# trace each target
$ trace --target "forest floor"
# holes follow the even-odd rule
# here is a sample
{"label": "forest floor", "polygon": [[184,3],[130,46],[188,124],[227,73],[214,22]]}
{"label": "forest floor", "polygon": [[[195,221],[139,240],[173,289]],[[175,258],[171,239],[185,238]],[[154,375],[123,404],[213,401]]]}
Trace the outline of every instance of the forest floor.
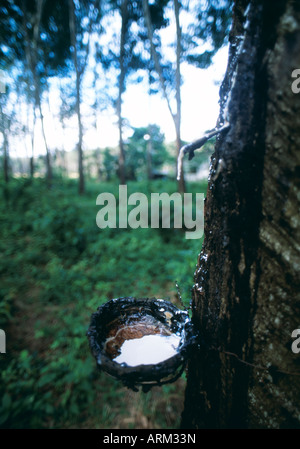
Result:
{"label": "forest floor", "polygon": [[[153,388],[149,393],[134,392],[125,388],[116,380],[98,371],[89,349],[86,333],[91,315],[99,306],[111,298],[125,296],[167,298],[180,307],[175,282],[178,281],[185,304],[189,304],[194,270],[203,240],[187,240],[182,229],[99,229],[96,225],[96,215],[99,209],[95,201],[100,192],[109,192],[119,195],[117,182],[106,183],[88,182],[86,195],[78,196],[76,181],[56,179],[51,191],[45,188],[43,180],[32,181],[20,179],[11,181],[9,186],[1,185],[0,223],[2,231],[0,241],[0,326],[6,333],[7,345],[6,354],[0,354],[0,398],[0,427],[5,428],[178,428],[184,400],[185,374],[173,384]],[[151,192],[166,192],[170,194],[176,191],[176,182],[161,180],[150,182],[133,182],[128,185],[129,192],[142,192],[149,196]],[[189,185],[189,192],[206,192],[206,183]]]}

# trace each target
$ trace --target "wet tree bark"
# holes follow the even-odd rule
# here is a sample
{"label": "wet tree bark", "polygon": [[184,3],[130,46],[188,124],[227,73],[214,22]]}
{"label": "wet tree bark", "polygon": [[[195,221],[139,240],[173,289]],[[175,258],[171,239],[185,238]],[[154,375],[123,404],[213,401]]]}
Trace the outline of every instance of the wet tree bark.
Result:
{"label": "wet tree bark", "polygon": [[300,66],[300,3],[291,0],[265,1],[251,0],[249,9],[247,0],[236,0],[234,7],[234,20],[230,38],[229,65],[220,93],[222,106],[229,95],[230,130],[218,139],[212,159],[205,209],[205,240],[198,260],[193,291],[193,321],[200,334],[200,343],[189,361],[187,387],[182,422],[182,428],[300,428],[300,354],[293,354],[291,332],[300,326],[299,270],[300,266],[300,222],[299,213],[300,191],[300,96],[292,92],[292,71]]}

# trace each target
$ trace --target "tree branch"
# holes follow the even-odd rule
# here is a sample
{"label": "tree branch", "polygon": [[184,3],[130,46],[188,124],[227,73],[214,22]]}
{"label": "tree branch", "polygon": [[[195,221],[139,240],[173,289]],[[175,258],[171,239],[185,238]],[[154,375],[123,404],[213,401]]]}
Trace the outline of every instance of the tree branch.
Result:
{"label": "tree branch", "polygon": [[215,128],[215,129],[207,133],[203,136],[197,140],[189,144],[183,146],[180,150],[179,157],[178,155],[177,170],[177,180],[181,179],[180,178],[180,175],[183,162],[183,158],[185,154],[189,153],[189,155],[188,159],[191,160],[194,156],[194,151],[201,148],[206,142],[216,135],[229,129],[230,125],[227,121],[223,126],[219,128]]}

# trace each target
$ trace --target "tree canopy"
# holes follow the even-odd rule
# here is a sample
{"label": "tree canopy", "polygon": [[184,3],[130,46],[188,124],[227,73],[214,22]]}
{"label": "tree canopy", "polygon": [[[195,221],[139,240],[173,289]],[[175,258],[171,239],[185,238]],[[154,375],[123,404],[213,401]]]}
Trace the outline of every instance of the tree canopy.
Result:
{"label": "tree canopy", "polygon": [[[119,130],[119,147],[118,174],[122,183],[126,182],[126,170],[131,164],[125,158],[134,159],[126,146],[125,128],[129,130],[123,108],[123,98],[129,83],[143,82],[150,95],[165,95],[175,125],[178,151],[181,144],[180,126],[181,118],[181,104],[180,89],[182,82],[180,67],[183,62],[206,68],[212,61],[213,55],[227,42],[231,0],[213,1],[208,4],[204,2],[182,2],[166,0],[141,1],[115,0],[85,0],[80,2],[67,0],[56,2],[49,0],[4,0],[0,7],[0,67],[16,82],[11,84],[4,112],[8,116],[12,93],[17,93],[22,103],[27,104],[27,120],[23,115],[18,118],[23,123],[25,144],[27,149],[31,145],[30,172],[33,176],[35,155],[41,153],[41,149],[37,149],[37,134],[42,133],[46,155],[47,178],[50,185],[55,163],[54,150],[50,143],[52,131],[49,127],[49,113],[61,133],[66,133],[73,118],[77,115],[78,139],[78,170],[80,182],[80,191],[84,191],[84,149],[87,130],[92,124],[88,117],[93,115],[95,124],[101,111],[113,108]],[[50,98],[56,98],[60,88],[60,106],[56,110],[49,108]],[[6,141],[5,158],[9,158],[10,136],[3,138],[2,142]],[[166,32],[173,35],[172,42],[165,46],[163,36]],[[87,112],[87,97],[94,99],[89,104],[89,112]],[[64,151],[57,142],[56,150]],[[94,81],[90,82],[92,72]]]}

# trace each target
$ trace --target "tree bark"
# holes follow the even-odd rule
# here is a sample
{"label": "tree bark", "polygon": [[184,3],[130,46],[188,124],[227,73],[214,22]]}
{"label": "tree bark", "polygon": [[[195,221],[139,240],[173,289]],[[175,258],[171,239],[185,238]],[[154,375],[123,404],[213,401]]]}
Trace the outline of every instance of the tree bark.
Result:
{"label": "tree bark", "polygon": [[[299,328],[300,308],[299,283],[300,249],[299,203],[300,197],[299,169],[300,123],[300,100],[291,90],[293,69],[300,67],[300,7],[298,2],[280,0],[276,2],[251,0],[246,12],[248,1],[236,0],[234,8],[234,19],[230,39],[230,48],[228,69],[220,92],[222,106],[229,97],[228,113],[231,127],[228,132],[218,139],[211,162],[209,183],[205,205],[205,240],[198,260],[193,291],[193,322],[199,333],[199,344],[189,360],[185,406],[182,416],[182,428],[300,428],[300,356],[291,351],[292,330]],[[220,122],[224,121],[222,108]]]}

